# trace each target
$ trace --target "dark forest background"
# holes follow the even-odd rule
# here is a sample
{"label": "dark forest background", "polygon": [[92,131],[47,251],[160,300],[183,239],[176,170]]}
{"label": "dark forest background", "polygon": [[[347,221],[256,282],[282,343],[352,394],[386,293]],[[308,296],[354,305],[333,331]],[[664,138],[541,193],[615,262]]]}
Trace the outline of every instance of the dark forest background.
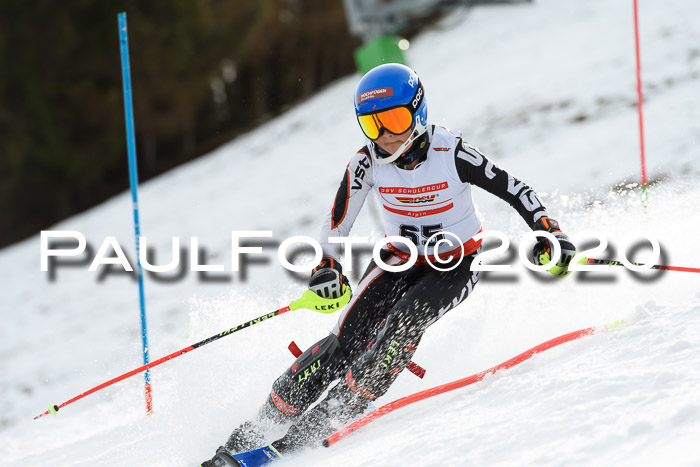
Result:
{"label": "dark forest background", "polygon": [[0,247],[16,242],[74,213],[84,210],[129,187],[117,19],[117,12],[127,11],[140,181],[149,178],[203,154],[277,114],[337,78],[355,71],[352,52],[361,42],[349,34],[341,0],[167,0],[113,1],[75,0],[60,2],[44,0],[1,0],[0,11]]}

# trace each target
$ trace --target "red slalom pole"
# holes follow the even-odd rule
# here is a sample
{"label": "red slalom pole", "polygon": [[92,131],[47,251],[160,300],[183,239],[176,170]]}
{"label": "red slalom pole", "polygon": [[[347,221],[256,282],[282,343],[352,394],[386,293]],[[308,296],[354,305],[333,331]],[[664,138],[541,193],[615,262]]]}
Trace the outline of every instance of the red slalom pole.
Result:
{"label": "red slalom pole", "polygon": [[[478,373],[459,380],[441,385],[398,399],[371,412],[324,439],[323,446],[329,447],[353,432],[373,421],[393,411],[413,403],[447,392],[473,384],[498,371],[507,370],[539,353],[551,348],[580,338],[594,333],[598,328],[591,327],[560,336],[540,344],[500,364]],[[619,322],[610,326],[614,328]]]}
{"label": "red slalom pole", "polygon": [[[656,265],[652,265],[649,269],[662,270],[667,270],[674,271],[687,272],[700,273],[700,268],[682,267],[676,266]],[[587,260],[587,264],[594,264],[616,266],[624,266],[623,262],[612,260],[605,260],[589,258]],[[630,263],[636,266],[641,266],[643,263]]]}
{"label": "red slalom pole", "polygon": [[308,290],[297,300],[293,301],[289,305],[229,329],[156,360],[114,378],[88,390],[69,400],[59,405],[50,405],[48,410],[34,417],[35,420],[50,413],[57,416],[58,410],[97,391],[168,361],[233,333],[292,310],[303,308],[315,310],[324,313],[333,313],[347,304],[350,298],[349,291],[337,299],[326,299],[316,295],[312,290]]}
{"label": "red slalom pole", "polygon": [[644,131],[643,120],[643,97],[641,77],[640,43],[639,38],[638,9],[638,0],[633,0],[635,39],[636,65],[637,96],[638,100],[638,113],[640,142],[642,198],[644,207],[647,207],[647,181],[645,157]]}

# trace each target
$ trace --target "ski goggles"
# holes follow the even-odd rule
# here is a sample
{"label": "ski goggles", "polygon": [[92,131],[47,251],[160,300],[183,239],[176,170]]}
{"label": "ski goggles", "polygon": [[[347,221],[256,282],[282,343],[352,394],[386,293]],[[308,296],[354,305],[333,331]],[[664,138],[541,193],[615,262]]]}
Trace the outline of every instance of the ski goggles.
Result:
{"label": "ski goggles", "polygon": [[413,115],[410,110],[406,107],[401,106],[380,112],[358,116],[358,121],[363,132],[370,140],[374,140],[378,139],[382,128],[391,133],[397,135],[404,133],[410,129],[413,125]]}

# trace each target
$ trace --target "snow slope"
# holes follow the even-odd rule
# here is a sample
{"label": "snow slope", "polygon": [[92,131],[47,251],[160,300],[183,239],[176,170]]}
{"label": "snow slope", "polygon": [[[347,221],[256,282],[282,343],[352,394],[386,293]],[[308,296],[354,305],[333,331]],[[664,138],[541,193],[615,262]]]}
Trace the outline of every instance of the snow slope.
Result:
{"label": "snow slope", "polygon": [[[428,330],[414,359],[429,370],[424,381],[406,373],[378,403],[480,371],[554,336],[585,327],[625,319],[625,326],[548,351],[508,372],[491,376],[481,383],[399,411],[371,425],[328,450],[320,449],[286,461],[286,465],[481,465],[546,464],[700,465],[700,350],[700,282],[694,274],[668,273],[632,274],[622,269],[551,282],[519,269],[482,279],[472,297]],[[415,40],[407,56],[424,81],[432,122],[463,130],[467,139],[537,190],[568,233],[603,232],[615,247],[629,234],[649,234],[660,240],[667,264],[698,266],[700,131],[700,6],[689,1],[640,2],[649,177],[664,181],[650,190],[650,209],[642,211],[637,191],[611,191],[611,186],[638,180],[638,145],[631,3],[616,1],[541,0],[532,4],[461,10]],[[254,413],[275,377],[293,361],[285,346],[293,339],[303,348],[327,334],[336,317],[299,310],[233,335],[157,368],[153,374],[155,415],[143,417],[142,377],[135,377],[66,407],[57,418],[30,420],[50,403],[58,403],[141,364],[138,298],[135,282],[126,275],[88,273],[88,264],[58,268],[54,282],[39,270],[39,236],[0,251],[0,404],[0,457],[3,465],[196,465],[211,454],[233,427]],[[156,358],[289,303],[304,287],[276,264],[274,249],[265,249],[270,265],[252,265],[246,278],[230,271],[230,231],[268,229],[280,240],[291,235],[316,235],[350,155],[363,144],[350,105],[357,76],[341,80],[285,114],[206,156],[142,185],[140,193],[143,229],[161,264],[170,256],[170,238],[196,236],[209,253],[208,262],[226,265],[220,281],[202,281],[195,272],[169,283],[146,279],[151,359]],[[106,236],[115,236],[133,259],[130,199],[126,192],[89,211],[61,222],[54,230],[79,230],[96,249]],[[514,244],[527,229],[520,218],[503,202],[475,189],[485,227],[506,232]],[[356,235],[381,236],[374,200],[355,225]]]}

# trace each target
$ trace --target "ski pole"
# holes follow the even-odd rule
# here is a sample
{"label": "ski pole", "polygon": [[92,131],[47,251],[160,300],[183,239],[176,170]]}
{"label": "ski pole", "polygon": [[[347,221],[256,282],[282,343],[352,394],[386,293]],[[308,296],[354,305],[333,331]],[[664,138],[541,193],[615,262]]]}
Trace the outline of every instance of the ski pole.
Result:
{"label": "ski pole", "polygon": [[[652,265],[650,269],[662,270],[666,270],[688,272],[700,273],[700,268],[680,267],[676,266],[656,265]],[[588,258],[587,261],[588,264],[611,265],[612,266],[624,266],[623,262],[612,260],[604,260],[600,259]],[[630,263],[636,266],[640,266],[644,264],[638,263]]]}
{"label": "ski pole", "polygon": [[320,297],[314,292],[310,290],[305,291],[299,299],[292,302],[287,306],[236,326],[179,350],[154,361],[123,374],[88,390],[69,400],[59,405],[50,404],[48,410],[34,417],[35,420],[50,413],[56,417],[58,410],[97,391],[170,360],[238,331],[287,312],[303,308],[309,309],[325,313],[333,313],[349,303],[351,293],[347,290],[339,299],[328,299]]}

